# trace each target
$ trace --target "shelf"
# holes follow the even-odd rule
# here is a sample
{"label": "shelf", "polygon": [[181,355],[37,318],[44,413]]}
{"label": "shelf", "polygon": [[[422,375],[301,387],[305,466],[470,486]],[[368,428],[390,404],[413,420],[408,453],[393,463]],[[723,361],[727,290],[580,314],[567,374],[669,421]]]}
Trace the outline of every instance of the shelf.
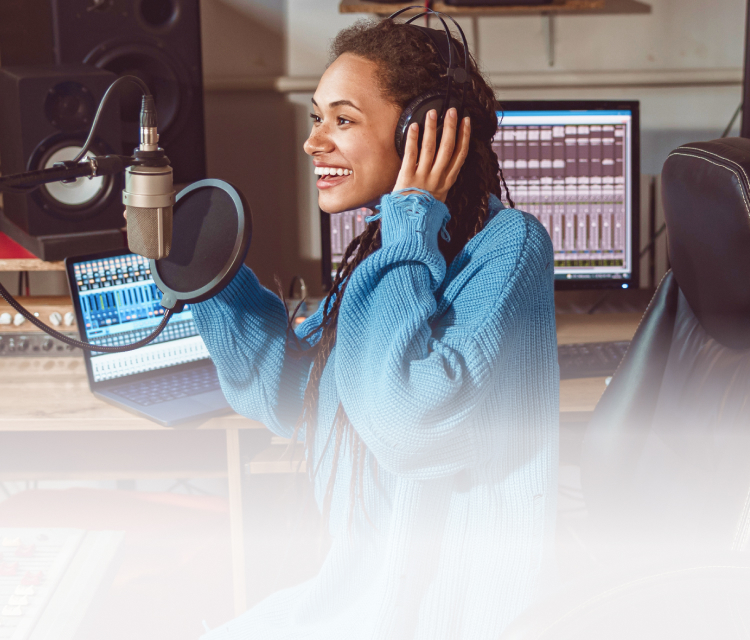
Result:
{"label": "shelf", "polygon": [[5,271],[65,271],[64,261],[51,262],[47,262],[37,258],[32,259],[0,259],[0,272]]}
{"label": "shelf", "polygon": [[[432,2],[432,9],[448,14],[474,17],[489,16],[496,16],[570,14],[644,14],[651,13],[651,6],[639,0],[554,0],[551,4],[536,6],[504,6],[460,7],[448,5],[441,1]],[[388,15],[403,8],[415,4],[407,2],[380,3],[363,0],[341,0],[339,7],[339,13],[372,13],[380,15]],[[410,13],[419,13],[416,9]]]}
{"label": "shelf", "polygon": [[5,271],[64,271],[64,265],[63,261],[51,262],[44,261],[36,257],[6,235],[0,232],[0,272]]}

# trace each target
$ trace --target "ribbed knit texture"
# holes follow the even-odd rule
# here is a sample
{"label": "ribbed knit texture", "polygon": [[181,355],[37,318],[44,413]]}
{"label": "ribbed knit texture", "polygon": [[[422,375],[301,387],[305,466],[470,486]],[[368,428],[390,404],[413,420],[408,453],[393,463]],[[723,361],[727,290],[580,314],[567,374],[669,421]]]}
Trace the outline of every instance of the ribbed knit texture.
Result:
{"label": "ribbed knit texture", "polygon": [[[388,194],[381,199],[382,246],[355,269],[341,303],[337,340],[321,379],[317,430],[312,448],[315,461],[324,456],[314,491],[321,506],[333,458],[333,444],[325,448],[339,401],[367,449],[364,483],[365,511],[358,501],[349,526],[352,451],[344,446],[338,466],[330,520],[333,544],[318,577],[270,596],[242,616],[205,635],[203,639],[430,640],[497,638],[506,625],[531,603],[540,585],[541,568],[552,560],[558,451],[558,376],[553,289],[553,252],[548,234],[534,217],[490,199],[490,222],[464,248],[447,270],[436,240],[450,214],[444,204],[425,194]],[[266,424],[274,433],[289,438],[302,408],[302,398],[312,361],[309,353],[288,335],[284,305],[276,295],[263,288],[250,270],[245,267],[219,296],[194,306],[195,321],[217,367],[225,395],[235,411]],[[320,311],[297,327],[297,336],[303,336],[322,321]]]}

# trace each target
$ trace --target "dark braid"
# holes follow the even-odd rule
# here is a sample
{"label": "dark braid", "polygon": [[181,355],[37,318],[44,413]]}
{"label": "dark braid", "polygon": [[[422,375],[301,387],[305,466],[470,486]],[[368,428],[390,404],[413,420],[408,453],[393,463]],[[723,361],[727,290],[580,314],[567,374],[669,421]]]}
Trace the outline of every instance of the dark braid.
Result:
{"label": "dark braid", "polygon": [[[304,395],[303,409],[294,431],[293,443],[304,428],[309,473],[314,480],[329,444],[334,441],[333,463],[324,498],[323,512],[326,522],[330,511],[337,469],[342,448],[351,450],[353,465],[350,488],[349,523],[352,524],[357,495],[366,516],[363,492],[367,449],[350,422],[342,405],[338,406],[324,450],[314,456],[312,448],[316,426],[320,379],[336,340],[338,314],[347,284],[355,268],[381,246],[380,222],[370,222],[364,232],[348,245],[326,299],[321,324],[308,334],[308,338],[323,329],[315,348],[314,361]],[[472,237],[481,231],[487,220],[490,194],[502,198],[501,181],[513,206],[491,142],[497,130],[494,92],[479,72],[474,58],[470,55],[470,72],[463,114],[471,117],[471,136],[468,154],[457,180],[449,192],[445,202],[452,216],[447,226],[452,241],[439,240],[439,248],[448,265]],[[378,64],[378,80],[382,94],[401,109],[420,94],[446,84],[446,68],[432,42],[412,26],[385,20],[381,22],[361,21],[339,33],[330,47],[332,60],[347,52]],[[464,64],[464,51],[460,42],[454,38],[460,66]],[[370,464],[377,481],[377,461],[370,456]]]}

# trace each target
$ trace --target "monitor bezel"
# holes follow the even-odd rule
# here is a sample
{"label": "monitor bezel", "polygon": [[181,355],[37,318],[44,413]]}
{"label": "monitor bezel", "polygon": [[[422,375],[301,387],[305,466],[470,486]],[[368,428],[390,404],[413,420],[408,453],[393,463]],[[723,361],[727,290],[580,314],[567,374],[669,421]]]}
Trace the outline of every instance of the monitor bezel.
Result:
{"label": "monitor bezel", "polygon": [[515,111],[604,111],[629,110],[632,114],[632,136],[631,170],[632,182],[631,190],[632,202],[631,246],[631,259],[632,269],[629,278],[566,279],[554,279],[555,290],[608,289],[638,289],[640,281],[640,229],[641,207],[640,180],[640,102],[636,100],[509,100],[507,101],[496,101],[496,112]]}

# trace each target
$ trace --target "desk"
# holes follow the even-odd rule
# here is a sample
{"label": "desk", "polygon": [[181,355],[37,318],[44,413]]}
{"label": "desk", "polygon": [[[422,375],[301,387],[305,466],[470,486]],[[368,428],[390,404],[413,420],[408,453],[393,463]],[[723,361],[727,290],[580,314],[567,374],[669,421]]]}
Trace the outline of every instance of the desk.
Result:
{"label": "desk", "polygon": [[[558,344],[567,344],[629,340],[633,337],[642,316],[637,313],[608,313],[606,314],[558,314],[556,318]],[[606,387],[605,377],[562,380],[560,386],[560,416],[561,424],[572,422],[584,422],[588,420]]]}
{"label": "desk", "polygon": [[[90,393],[83,360],[79,357],[56,357],[52,358],[0,358],[0,395],[2,399],[2,413],[0,417],[0,432],[144,431],[173,431],[101,401]],[[200,426],[199,430],[222,430],[226,431],[227,461],[235,610],[239,614],[245,610],[246,595],[241,495],[241,467],[238,429],[265,429],[261,424],[235,414],[209,420]],[[557,316],[558,339],[561,344],[630,339],[635,331],[640,318],[639,314],[615,314],[569,315]],[[582,423],[588,419],[605,388],[604,377],[562,381],[560,391],[561,428],[565,430],[567,424]],[[267,457],[257,462],[259,470],[266,473],[282,469],[287,472],[293,466],[287,461],[273,461]]]}
{"label": "desk", "polygon": [[[90,393],[83,359],[79,357],[38,358],[0,358],[0,396],[2,400],[2,413],[0,417],[0,432],[12,432],[137,431],[174,431],[101,401]],[[264,425],[235,414],[211,419],[200,426],[199,430],[224,430],[226,434],[227,469],[233,572],[234,600],[235,611],[239,614],[246,610],[246,595],[241,489],[241,466],[238,429],[264,429]]]}

